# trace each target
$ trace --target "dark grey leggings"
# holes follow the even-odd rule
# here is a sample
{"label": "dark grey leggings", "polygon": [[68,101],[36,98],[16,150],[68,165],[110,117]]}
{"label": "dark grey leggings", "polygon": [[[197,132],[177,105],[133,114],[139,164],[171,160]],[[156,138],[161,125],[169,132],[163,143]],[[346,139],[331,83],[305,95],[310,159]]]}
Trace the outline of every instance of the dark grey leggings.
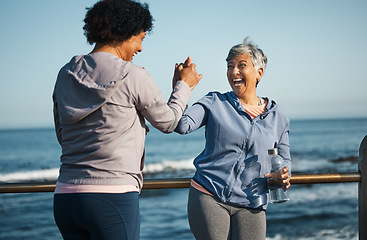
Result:
{"label": "dark grey leggings", "polygon": [[140,225],[139,198],[138,192],[129,192],[125,193],[80,193],[54,194],[54,215],[56,223],[62,235],[64,240],[114,240],[118,239],[123,240],[139,240]]}
{"label": "dark grey leggings", "polygon": [[238,207],[222,203],[211,196],[201,192],[192,187],[191,187],[189,192],[188,209],[188,217],[191,231],[197,240],[259,240],[265,240],[266,236],[266,218],[265,211]]}

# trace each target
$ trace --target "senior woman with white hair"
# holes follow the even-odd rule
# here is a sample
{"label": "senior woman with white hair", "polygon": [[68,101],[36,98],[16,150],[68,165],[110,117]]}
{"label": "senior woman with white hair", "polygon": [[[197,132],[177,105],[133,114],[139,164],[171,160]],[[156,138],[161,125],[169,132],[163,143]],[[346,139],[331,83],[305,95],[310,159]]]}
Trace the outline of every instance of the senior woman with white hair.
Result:
{"label": "senior woman with white hair", "polygon": [[[233,239],[266,239],[266,217],[265,212],[269,201],[267,179],[269,177],[283,178],[283,183],[288,189],[290,185],[290,168],[291,164],[289,140],[289,120],[281,108],[272,100],[266,97],[259,97],[256,92],[257,86],[264,73],[267,62],[267,58],[264,52],[246,38],[242,44],[236,45],[230,49],[227,59],[227,75],[228,81],[233,91],[225,93],[211,92],[185,111],[175,131],[181,134],[186,134],[205,126],[205,135],[206,141],[205,148],[194,160],[196,171],[191,183],[188,204],[188,214],[190,227],[196,239],[216,239],[220,240]],[[286,167],[275,173],[270,174],[271,166],[270,157],[267,150],[274,147],[276,142],[279,154],[284,159]]]}

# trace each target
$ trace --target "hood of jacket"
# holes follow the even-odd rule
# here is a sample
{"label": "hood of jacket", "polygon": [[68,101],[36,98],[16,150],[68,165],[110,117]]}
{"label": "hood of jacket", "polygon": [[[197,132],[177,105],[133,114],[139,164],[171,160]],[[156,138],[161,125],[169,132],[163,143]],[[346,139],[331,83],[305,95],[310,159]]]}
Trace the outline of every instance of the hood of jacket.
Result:
{"label": "hood of jacket", "polygon": [[[251,120],[251,117],[247,114],[240,101],[233,91],[231,91],[226,93],[228,101],[231,103],[234,108],[241,112],[242,112],[246,113],[247,117]],[[264,113],[262,113],[259,117],[262,119],[266,118],[269,113],[276,110],[278,106],[275,101],[270,99],[266,97],[262,97],[267,100],[268,103],[267,104]]]}
{"label": "hood of jacket", "polygon": [[75,56],[59,72],[56,83],[53,96],[55,104],[57,108],[60,119],[60,124],[72,124],[81,120],[98,109],[107,102],[127,75],[131,64],[112,54],[104,52],[99,52],[87,55]]}

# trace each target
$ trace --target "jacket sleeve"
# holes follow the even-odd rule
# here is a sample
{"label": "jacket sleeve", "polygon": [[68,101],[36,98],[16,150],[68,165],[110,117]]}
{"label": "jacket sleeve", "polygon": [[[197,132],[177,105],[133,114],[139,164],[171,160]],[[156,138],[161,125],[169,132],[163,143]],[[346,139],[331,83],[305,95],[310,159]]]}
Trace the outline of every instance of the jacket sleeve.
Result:
{"label": "jacket sleeve", "polygon": [[61,145],[62,141],[62,130],[60,126],[60,119],[57,109],[57,105],[54,99],[53,113],[54,117],[54,122],[56,134],[59,144]]}
{"label": "jacket sleeve", "polygon": [[185,110],[185,111],[175,130],[175,132],[176,132],[183,135],[194,131],[200,128],[206,124],[209,112],[209,108],[213,101],[213,95],[214,94],[210,93],[209,94],[205,96],[193,105]]}
{"label": "jacket sleeve", "polygon": [[286,165],[289,169],[290,174],[291,172],[291,158],[290,154],[289,135],[289,120],[285,127],[279,141],[278,146],[277,144],[279,154],[283,159],[285,163],[285,167]]}
{"label": "jacket sleeve", "polygon": [[173,91],[172,91],[168,104],[166,101],[152,78],[144,69],[140,69],[140,71],[134,71],[134,101],[137,109],[152,125],[152,126],[165,133],[169,133],[173,131],[181,117],[191,95],[191,89],[184,81],[178,81]]}

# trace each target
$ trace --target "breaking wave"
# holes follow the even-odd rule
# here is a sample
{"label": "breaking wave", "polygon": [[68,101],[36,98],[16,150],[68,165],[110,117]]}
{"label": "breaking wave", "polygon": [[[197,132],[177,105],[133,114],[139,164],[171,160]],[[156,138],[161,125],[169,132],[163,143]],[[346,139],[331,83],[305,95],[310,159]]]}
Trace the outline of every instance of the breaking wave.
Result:
{"label": "breaking wave", "polygon": [[[153,178],[158,176],[159,177],[181,177],[194,172],[193,159],[188,159],[186,160],[180,160],[176,161],[170,160],[164,160],[158,163],[150,163],[146,164],[143,172],[145,176]],[[54,168],[50,169],[43,169],[37,170],[23,171],[8,173],[0,174],[0,182],[13,182],[36,181],[56,181],[58,176],[59,168]]]}

